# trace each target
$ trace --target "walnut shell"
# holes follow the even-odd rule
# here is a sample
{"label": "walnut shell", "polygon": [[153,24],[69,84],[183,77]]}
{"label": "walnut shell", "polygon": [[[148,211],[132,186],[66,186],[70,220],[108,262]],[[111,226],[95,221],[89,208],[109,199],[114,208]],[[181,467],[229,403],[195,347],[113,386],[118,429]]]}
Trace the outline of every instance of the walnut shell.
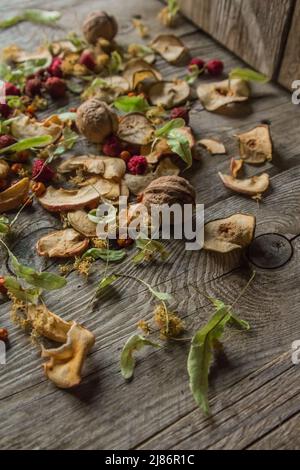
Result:
{"label": "walnut shell", "polygon": [[109,107],[106,103],[96,98],[91,98],[80,105],[77,111],[77,116],[76,123],[79,130],[91,143],[102,143],[110,134],[118,132],[118,120],[117,116]]}
{"label": "walnut shell", "polygon": [[177,176],[163,176],[152,181],[147,187],[143,193],[141,201],[145,206],[150,207],[151,204],[156,205],[168,204],[170,206],[174,204],[178,204],[182,205],[187,204],[195,204],[195,190],[191,184],[184,178]]}
{"label": "walnut shell", "polygon": [[86,18],[83,24],[83,33],[87,41],[91,44],[95,44],[99,38],[103,38],[110,41],[115,37],[118,31],[118,26],[117,22],[115,18],[102,11],[98,12],[91,12]]}

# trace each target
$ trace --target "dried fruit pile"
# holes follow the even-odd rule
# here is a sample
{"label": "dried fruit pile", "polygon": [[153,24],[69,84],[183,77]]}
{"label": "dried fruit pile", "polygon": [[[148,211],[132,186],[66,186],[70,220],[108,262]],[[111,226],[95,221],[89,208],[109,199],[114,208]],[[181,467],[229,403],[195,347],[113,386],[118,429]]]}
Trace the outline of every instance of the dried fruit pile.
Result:
{"label": "dried fruit pile", "polygon": [[[223,74],[223,62],[214,59],[206,62],[200,58],[191,58],[188,50],[181,40],[173,34],[161,34],[148,45],[132,44],[125,48],[115,40],[118,30],[117,20],[105,12],[93,12],[83,22],[83,38],[74,33],[30,54],[13,45],[3,50],[0,74],[5,83],[7,102],[0,105],[0,219],[1,243],[8,253],[14,274],[2,279],[1,292],[11,297],[13,317],[22,327],[30,328],[34,337],[44,336],[63,345],[55,349],[42,349],[42,356],[46,358],[45,373],[59,387],[70,387],[80,383],[82,366],[86,355],[94,343],[94,335],[75,322],[66,322],[49,311],[40,299],[43,291],[62,288],[67,282],[64,277],[49,273],[41,273],[19,263],[6,244],[4,236],[12,230],[20,212],[36,201],[46,210],[60,215],[63,228],[42,237],[35,248],[40,256],[59,258],[73,258],[72,262],[60,268],[63,274],[75,270],[87,275],[93,263],[99,259],[109,263],[123,260],[134,241],[129,238],[99,240],[96,235],[97,216],[96,209],[100,202],[108,203],[111,211],[106,220],[113,216],[119,196],[131,196],[127,216],[130,221],[136,216],[134,211],[142,202],[147,208],[152,204],[195,203],[195,190],[187,180],[179,176],[180,171],[193,165],[193,157],[197,157],[193,131],[189,124],[189,111],[192,105],[191,86],[198,80],[197,93],[202,105],[209,111],[217,111],[250,99],[249,80],[264,81],[265,77],[245,69],[232,71],[229,78],[215,83],[201,83],[201,75],[205,73],[217,78]],[[239,136],[240,160],[232,160],[229,175],[219,174],[226,188],[258,199],[269,188],[269,177],[266,173],[246,180],[238,177],[243,164],[259,164],[272,159],[272,143],[268,126],[260,126]],[[254,237],[255,218],[250,215],[235,214],[228,219],[210,222],[205,226],[205,249],[225,253],[248,246]],[[165,304],[171,299],[168,294],[156,291],[142,280],[137,278],[159,302],[152,319],[162,338],[173,338],[184,331],[183,323]],[[133,262],[150,261],[156,257],[164,261],[169,254],[160,242],[148,239],[138,239],[135,243],[136,251]],[[139,334],[128,341],[122,355],[122,372],[125,378],[132,376],[133,364],[132,352],[148,344],[157,345]],[[185,79],[166,80],[154,64],[158,55],[169,63],[188,68]],[[173,26],[178,9],[175,1],[170,3],[159,15],[163,23]],[[212,154],[226,154],[224,145],[211,139],[202,139],[198,143]],[[106,271],[98,285],[96,294],[127,273],[107,275]],[[93,154],[76,155],[76,143],[84,138],[93,147]],[[65,108],[42,119],[52,102]],[[153,327],[141,319],[139,326],[145,334],[153,333]],[[233,319],[224,303],[217,312],[223,311],[225,323]],[[67,105],[71,96],[78,104],[78,94],[82,102],[75,108]],[[142,23],[135,23],[136,28],[145,35]],[[7,218],[7,212],[19,211],[12,219]],[[201,395],[206,404],[205,390],[200,390]]]}

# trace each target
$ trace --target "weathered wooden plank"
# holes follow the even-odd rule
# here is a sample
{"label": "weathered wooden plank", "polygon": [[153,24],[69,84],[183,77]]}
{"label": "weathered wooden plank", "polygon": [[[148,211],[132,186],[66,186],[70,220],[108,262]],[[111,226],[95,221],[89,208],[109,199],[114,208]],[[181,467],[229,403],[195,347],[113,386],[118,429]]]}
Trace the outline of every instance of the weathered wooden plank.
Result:
{"label": "weathered wooden plank", "polygon": [[296,0],[295,10],[293,16],[292,24],[290,29],[288,38],[284,52],[283,60],[282,61],[279,76],[279,82],[284,86],[290,90],[294,80],[300,80],[300,58],[299,45],[300,25],[299,27],[300,19],[300,1]]}
{"label": "weathered wooden plank", "polygon": [[286,37],[286,30],[290,21],[290,13],[295,0],[181,0],[180,5],[184,14],[215,39],[235,53],[247,63],[271,77],[277,70],[281,56],[281,49]]}
{"label": "weathered wooden plank", "polygon": [[252,450],[270,450],[274,449],[283,450],[299,450],[300,442],[299,434],[300,424],[300,413],[293,417],[289,419],[283,424],[252,445],[247,449]]}

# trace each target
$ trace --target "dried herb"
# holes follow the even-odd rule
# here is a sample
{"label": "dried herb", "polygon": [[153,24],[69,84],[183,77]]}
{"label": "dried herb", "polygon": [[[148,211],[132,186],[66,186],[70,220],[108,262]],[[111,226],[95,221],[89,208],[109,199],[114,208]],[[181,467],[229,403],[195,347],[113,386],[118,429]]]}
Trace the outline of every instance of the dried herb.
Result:
{"label": "dried herb", "polygon": [[133,353],[142,349],[146,346],[151,346],[155,348],[159,348],[162,346],[159,344],[151,341],[144,337],[140,335],[135,334],[128,339],[123,348],[121,355],[121,373],[124,379],[128,380],[132,378],[134,372],[135,364],[135,358],[133,357]]}
{"label": "dried herb", "polygon": [[125,250],[112,250],[106,249],[92,248],[88,250],[87,250],[82,257],[82,259],[89,257],[93,258],[94,260],[101,259],[105,261],[112,262],[117,262],[123,260],[126,256],[127,255]]}
{"label": "dried herb", "polygon": [[61,13],[57,11],[50,11],[34,9],[28,9],[19,14],[1,21],[0,22],[0,29],[5,29],[13,26],[21,22],[26,21],[37,24],[51,25],[60,19]]}
{"label": "dried herb", "polygon": [[65,127],[63,131],[63,135],[59,142],[57,147],[56,148],[53,153],[54,156],[58,156],[63,154],[67,151],[71,149],[77,142],[79,137],[77,133],[73,131],[68,127]]}
{"label": "dried herb", "polygon": [[51,135],[44,135],[42,136],[32,137],[21,140],[14,144],[0,150],[0,155],[2,155],[11,152],[19,152],[33,148],[39,147],[40,146],[44,146],[51,143],[53,139]]}
{"label": "dried herb", "polygon": [[111,75],[115,74],[119,72],[123,69],[123,60],[121,56],[118,51],[113,51],[110,57],[110,61],[108,66],[110,74]]}
{"label": "dried herb", "polygon": [[269,82],[269,78],[265,75],[247,68],[236,68],[231,71],[229,75],[230,79],[239,79],[247,81],[251,81],[256,82],[265,83]]}
{"label": "dried herb", "polygon": [[9,224],[9,220],[8,218],[4,216],[0,216],[0,234],[6,234],[8,233],[10,228]]}
{"label": "dried herb", "polygon": [[185,127],[185,121],[181,118],[177,118],[175,119],[171,119],[173,120],[167,122],[166,124],[155,131],[155,136],[158,137],[168,137],[170,131],[174,129],[179,129],[177,128]]}
{"label": "dried herb", "polygon": [[143,113],[149,109],[149,105],[145,98],[141,96],[121,96],[114,101],[114,106],[119,110],[126,113],[136,112],[140,112]]}
{"label": "dried herb", "polygon": [[181,157],[183,161],[187,164],[187,168],[191,168],[193,159],[188,138],[177,129],[172,129],[167,136],[167,142],[172,151],[173,152]]}
{"label": "dried herb", "polygon": [[11,276],[6,276],[4,284],[8,291],[11,296],[17,299],[25,302],[28,303],[36,304],[41,293],[41,289],[35,289],[31,288],[27,289],[23,288],[20,284],[15,278]]}
{"label": "dried herb", "polygon": [[155,240],[151,240],[147,238],[138,238],[135,243],[136,247],[141,251],[133,257],[132,260],[135,263],[139,263],[145,261],[149,261],[153,259],[155,255],[159,255],[162,261],[166,261],[170,254],[165,248],[163,244]]}

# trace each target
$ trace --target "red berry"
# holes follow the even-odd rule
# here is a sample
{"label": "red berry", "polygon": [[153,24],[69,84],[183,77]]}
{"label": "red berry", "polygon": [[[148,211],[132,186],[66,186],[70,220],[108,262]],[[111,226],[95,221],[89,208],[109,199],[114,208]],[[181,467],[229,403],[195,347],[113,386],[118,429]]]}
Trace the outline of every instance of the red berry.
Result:
{"label": "red berry", "polygon": [[224,69],[224,65],[222,61],[218,60],[210,60],[206,65],[205,67],[208,73],[212,76],[218,76],[222,74]]}
{"label": "red berry", "polygon": [[87,51],[83,51],[79,60],[79,63],[84,66],[91,70],[94,70],[96,66],[96,63],[92,54],[90,51],[86,50]]}
{"label": "red berry", "polygon": [[9,117],[12,112],[12,110],[7,104],[3,103],[4,104],[0,104],[0,113],[2,117],[6,119],[7,118]]}
{"label": "red berry", "polygon": [[107,138],[106,138],[102,148],[104,154],[108,156],[115,157],[119,156],[121,152],[121,147],[119,142],[117,138],[113,135],[112,135]]}
{"label": "red berry", "polygon": [[62,59],[61,59],[57,57],[53,59],[51,65],[49,66],[47,70],[50,75],[56,77],[61,78],[63,75],[62,69],[61,67],[62,63]]}
{"label": "red berry", "polygon": [[55,172],[54,171],[50,166],[46,165],[44,161],[40,159],[34,161],[32,168],[32,178],[36,181],[46,183],[50,182],[54,177],[55,176]]}
{"label": "red berry", "polygon": [[182,118],[185,122],[187,126],[189,123],[189,111],[187,108],[183,107],[175,107],[177,108],[173,108],[170,114],[170,117],[171,119]]}
{"label": "red berry", "polygon": [[25,87],[25,93],[29,96],[33,97],[41,94],[42,86],[42,81],[38,78],[37,77],[35,78],[27,79]]}
{"label": "red berry", "polygon": [[14,144],[16,141],[12,136],[8,135],[1,135],[0,138],[0,149],[2,149]]}
{"label": "red berry", "polygon": [[129,172],[135,175],[141,175],[145,173],[148,165],[147,160],[144,156],[134,156],[128,161],[127,166]]}
{"label": "red berry", "polygon": [[7,96],[20,96],[21,93],[18,87],[17,87],[11,83],[10,82],[6,82],[5,85],[5,91]]}
{"label": "red berry", "polygon": [[190,63],[189,64],[189,69],[192,66],[197,66],[199,70],[200,70],[204,69],[205,65],[205,61],[200,58],[194,57],[196,58],[191,59]]}
{"label": "red berry", "polygon": [[48,78],[45,83],[45,86],[48,92],[53,99],[57,99],[62,98],[65,96],[66,92],[66,86],[65,82],[61,78],[55,77],[54,76]]}

